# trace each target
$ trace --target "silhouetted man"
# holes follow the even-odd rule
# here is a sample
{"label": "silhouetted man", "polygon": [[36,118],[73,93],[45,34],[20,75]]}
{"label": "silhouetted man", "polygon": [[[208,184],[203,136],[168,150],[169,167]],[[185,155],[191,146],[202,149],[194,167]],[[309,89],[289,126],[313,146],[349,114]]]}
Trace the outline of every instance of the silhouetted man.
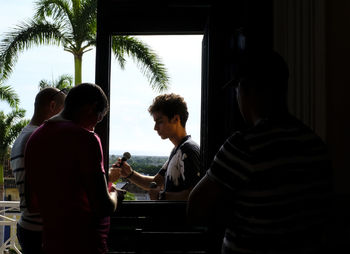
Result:
{"label": "silhouetted man", "polygon": [[106,241],[109,229],[109,215],[116,209],[117,201],[117,192],[112,188],[108,191],[103,164],[103,157],[100,139],[94,131],[96,124],[103,119],[108,109],[107,97],[98,85],[85,83],[71,89],[66,98],[63,111],[58,115],[46,122],[34,132],[28,141],[25,152],[26,190],[29,211],[40,212],[43,219],[43,241],[45,253],[50,254],[75,253],[94,254],[107,252],[107,245]]}
{"label": "silhouetted man", "polygon": [[249,254],[267,253],[280,254],[320,253],[322,249],[324,226],[330,204],[331,180],[331,168],[326,146],[315,133],[288,112],[287,105],[288,68],[281,56],[271,50],[263,52],[245,52],[238,66],[238,73],[232,83],[235,87],[240,112],[250,128],[235,133],[227,139],[216,155],[207,173],[190,194],[188,206],[188,216],[193,222],[210,224],[216,221],[214,214],[218,217],[228,215],[225,219],[226,230],[222,245],[222,253]]}
{"label": "silhouetted man", "polygon": [[28,211],[24,194],[24,181],[25,177],[24,164],[24,151],[27,141],[32,133],[46,120],[60,112],[63,108],[65,97],[65,90],[59,90],[56,88],[49,87],[41,90],[36,96],[34,104],[34,113],[29,124],[25,127],[23,129],[15,141],[11,151],[11,167],[16,181],[16,185],[19,192],[21,216],[17,225],[17,237],[21,247],[22,253],[27,254],[37,254],[42,252],[42,221],[40,215],[37,213],[31,213]]}

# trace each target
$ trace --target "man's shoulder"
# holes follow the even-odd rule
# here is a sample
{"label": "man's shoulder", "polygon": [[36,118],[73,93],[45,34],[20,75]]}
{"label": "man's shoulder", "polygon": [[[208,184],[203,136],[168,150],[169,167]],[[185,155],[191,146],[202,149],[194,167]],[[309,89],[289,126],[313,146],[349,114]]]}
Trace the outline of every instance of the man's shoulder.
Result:
{"label": "man's shoulder", "polygon": [[247,140],[259,139],[264,136],[269,136],[269,138],[284,136],[295,136],[308,134],[317,136],[317,134],[313,131],[306,125],[302,122],[294,117],[291,116],[285,119],[279,121],[268,119],[261,120],[259,123],[252,128],[242,132],[241,137]]}
{"label": "man's shoulder", "polygon": [[28,124],[28,125],[25,126],[20,133],[16,139],[16,141],[20,141],[27,138],[28,137],[39,127],[37,126]]}
{"label": "man's shoulder", "polygon": [[297,151],[300,153],[317,147],[317,149],[326,149],[326,146],[322,139],[312,130],[306,125],[299,120],[293,117],[289,117],[281,121],[273,121],[267,120],[262,122],[250,130],[244,133],[241,139],[245,145],[249,150],[255,153],[258,152],[262,152],[265,150],[270,153],[276,153],[276,154],[289,151],[292,152]]}
{"label": "man's shoulder", "polygon": [[199,154],[199,149],[200,149],[198,144],[189,136],[186,141],[181,144],[179,148],[182,152],[191,152],[189,151],[198,152]]}
{"label": "man's shoulder", "polygon": [[50,133],[50,134],[55,132],[60,133],[64,133],[72,135],[78,135],[77,138],[81,135],[90,136],[94,136],[94,133],[85,129],[78,125],[70,121],[50,121],[46,122],[38,128],[35,132],[37,134],[46,133],[46,132]]}
{"label": "man's shoulder", "polygon": [[220,150],[224,149],[230,153],[234,153],[238,151],[243,152],[246,154],[248,154],[250,150],[249,146],[249,142],[247,142],[246,138],[249,134],[249,132],[240,131],[236,131],[230,136],[229,136],[223,144]]}
{"label": "man's shoulder", "polygon": [[17,156],[19,152],[20,153],[23,153],[23,151],[22,151],[29,138],[32,134],[38,127],[39,126],[30,125],[28,125],[24,127],[16,139],[12,147],[11,152],[11,157]]}
{"label": "man's shoulder", "polygon": [[94,132],[89,131],[71,122],[46,122],[33,132],[28,141],[27,145],[34,146],[32,145],[41,146],[42,144],[46,144],[48,139],[54,142],[58,145],[66,145],[68,141],[71,146],[77,146],[98,145],[99,141]]}

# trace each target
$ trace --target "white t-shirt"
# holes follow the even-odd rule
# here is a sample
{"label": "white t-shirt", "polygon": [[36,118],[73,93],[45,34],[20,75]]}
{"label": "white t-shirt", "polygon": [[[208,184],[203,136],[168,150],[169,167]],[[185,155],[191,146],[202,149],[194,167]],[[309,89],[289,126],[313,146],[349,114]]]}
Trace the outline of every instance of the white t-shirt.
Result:
{"label": "white t-shirt", "polygon": [[35,231],[42,231],[42,220],[39,214],[35,213],[30,213],[27,209],[24,192],[25,194],[24,185],[25,178],[24,163],[24,152],[26,144],[31,134],[39,127],[34,125],[30,124],[23,128],[23,129],[15,141],[12,148],[11,153],[11,159],[10,163],[15,179],[17,188],[19,192],[20,200],[21,219],[18,221],[19,225],[25,229]]}

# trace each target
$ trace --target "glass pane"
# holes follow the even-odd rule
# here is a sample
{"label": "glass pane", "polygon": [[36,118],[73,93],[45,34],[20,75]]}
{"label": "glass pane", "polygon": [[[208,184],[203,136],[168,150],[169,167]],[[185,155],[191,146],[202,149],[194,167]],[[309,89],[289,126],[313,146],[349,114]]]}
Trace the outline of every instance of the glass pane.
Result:
{"label": "glass pane", "polygon": [[[128,57],[124,71],[120,67],[118,62],[114,58],[111,65],[110,130],[110,163],[114,163],[119,155],[120,158],[125,151],[131,152],[132,157],[129,161],[135,170],[143,174],[154,176],[165,162],[174,146],[169,139],[164,140],[160,138],[154,128],[154,122],[153,117],[149,114],[148,109],[155,97],[160,94],[149,85],[149,81],[140,69],[138,64]],[[168,90],[161,93],[175,93],[181,95],[186,101],[189,113],[189,118],[186,125],[187,132],[198,145],[200,141],[200,110],[201,88],[201,51],[202,35],[190,35],[172,36],[136,36],[136,38],[147,44],[158,56],[164,64],[168,72],[170,79],[170,86]],[[135,195],[131,197],[140,200],[149,200],[148,192],[136,187],[130,183],[126,188],[129,192]],[[117,186],[121,187],[124,183],[118,183]],[[124,182],[126,179],[120,179]]]}

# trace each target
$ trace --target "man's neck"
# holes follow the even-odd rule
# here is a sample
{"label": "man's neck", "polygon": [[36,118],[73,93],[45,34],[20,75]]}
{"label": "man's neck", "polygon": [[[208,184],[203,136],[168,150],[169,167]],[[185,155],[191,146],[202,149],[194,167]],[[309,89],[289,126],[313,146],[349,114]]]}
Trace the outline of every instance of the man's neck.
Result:
{"label": "man's neck", "polygon": [[187,135],[186,130],[184,129],[180,131],[177,134],[172,137],[169,138],[170,140],[174,145],[176,147],[180,144],[184,137],[185,138]]}
{"label": "man's neck", "polygon": [[40,126],[47,118],[46,116],[39,117],[38,115],[34,114],[29,124],[36,126]]}

